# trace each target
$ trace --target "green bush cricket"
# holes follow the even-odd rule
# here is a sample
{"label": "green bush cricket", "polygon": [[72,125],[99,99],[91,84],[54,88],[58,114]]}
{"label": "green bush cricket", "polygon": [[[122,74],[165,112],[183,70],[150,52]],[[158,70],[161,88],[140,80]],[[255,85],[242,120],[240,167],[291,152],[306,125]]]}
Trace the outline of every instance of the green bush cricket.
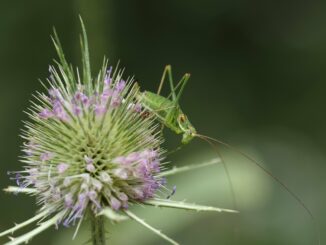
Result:
{"label": "green bush cricket", "polygon": [[[197,134],[195,129],[190,122],[186,116],[182,111],[178,103],[186,84],[190,77],[188,73],[184,75],[176,87],[174,86],[172,77],[171,66],[169,65],[165,67],[158,91],[157,93],[147,91],[140,93],[139,99],[142,106],[149,112],[154,114],[157,119],[166,127],[170,129],[177,134],[182,134],[182,144],[188,144]],[[171,92],[167,98],[160,95],[166,76],[167,76],[169,81]],[[175,91],[180,87],[178,93]],[[168,99],[172,96],[172,100]]]}
{"label": "green bush cricket", "polygon": [[[240,154],[258,167],[278,183],[298,202],[311,218],[314,224],[317,236],[317,243],[320,244],[320,239],[319,226],[310,210],[300,198],[298,195],[293,192],[290,188],[253,158],[247,154],[224,142],[204,135],[198,134],[195,128],[182,110],[179,104],[179,100],[190,77],[190,73],[186,73],[177,84],[175,87],[174,84],[172,74],[172,69],[170,65],[167,65],[164,70],[157,93],[155,93],[148,91],[140,92],[138,98],[141,105],[147,112],[153,115],[162,125],[162,130],[165,126],[177,134],[182,134],[182,139],[181,141],[182,145],[189,144],[196,136],[210,144],[219,156],[223,164],[231,186],[231,192],[235,203],[235,196],[231,180],[226,166],[217,149],[217,144],[222,145]],[[167,97],[160,95],[164,83],[167,77],[171,92]],[[180,146],[177,150],[181,148]]]}

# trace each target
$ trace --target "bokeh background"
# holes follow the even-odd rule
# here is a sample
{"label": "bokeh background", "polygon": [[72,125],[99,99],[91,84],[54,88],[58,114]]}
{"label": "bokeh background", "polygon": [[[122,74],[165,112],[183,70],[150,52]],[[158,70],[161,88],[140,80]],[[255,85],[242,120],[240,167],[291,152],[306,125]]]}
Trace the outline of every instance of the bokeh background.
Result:
{"label": "bokeh background", "polygon": [[[43,1],[39,0],[25,1],[0,1],[0,188],[12,184],[6,174],[7,170],[16,170],[21,168],[18,158],[22,141],[19,137],[22,120],[28,119],[23,112],[27,107],[34,91],[43,89],[38,80],[48,77],[48,66],[56,56],[50,38],[53,26],[57,29],[68,58],[76,66],[80,57],[78,37],[80,30],[78,14],[82,16],[88,30],[93,72],[97,72],[105,54],[114,65],[119,59],[126,70],[126,75],[135,75],[144,89],[156,91],[165,64],[171,64],[176,80],[189,71],[192,76],[180,102],[182,107],[198,130],[204,134],[221,139],[252,155],[297,194],[311,210],[320,226],[322,240],[326,239],[324,232],[326,228],[325,196],[326,144],[326,95],[326,1],[223,0],[151,1],[140,0],[100,1]],[[183,244],[316,244],[316,237],[311,219],[305,211],[283,188],[250,162],[234,151],[220,146],[219,150],[229,168],[235,190],[237,207],[242,212],[238,215],[197,213],[151,208],[135,208],[135,212],[152,224]],[[235,207],[230,194],[230,188],[222,164],[180,175],[169,179],[169,186],[177,185],[176,199],[229,208]],[[36,209],[33,198],[17,195],[10,195],[0,192],[0,231],[5,229],[32,216]],[[110,238],[109,244],[166,244],[162,240],[132,221],[116,225],[107,224]],[[216,156],[208,144],[195,139],[191,144],[168,158],[175,165],[199,163]],[[89,238],[87,222],[83,227],[76,241],[71,241],[73,229],[50,230],[32,240],[31,244],[84,244]],[[171,150],[179,146],[180,138],[166,131],[166,147]]]}

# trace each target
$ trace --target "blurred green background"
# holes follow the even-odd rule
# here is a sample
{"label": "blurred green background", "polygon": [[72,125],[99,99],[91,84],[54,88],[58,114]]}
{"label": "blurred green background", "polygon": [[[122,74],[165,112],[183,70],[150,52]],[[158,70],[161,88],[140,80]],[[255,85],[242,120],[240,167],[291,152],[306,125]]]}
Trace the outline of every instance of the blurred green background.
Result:
{"label": "blurred green background", "polygon": [[[53,25],[57,29],[67,56],[72,63],[77,64],[80,57],[78,38],[80,30],[78,14],[82,15],[88,31],[94,75],[100,66],[104,54],[115,64],[119,59],[126,70],[126,75],[135,75],[144,89],[156,91],[165,64],[172,64],[175,78],[179,78],[186,72],[193,74],[181,100],[182,107],[200,133],[221,139],[252,155],[281,179],[297,194],[312,211],[321,228],[321,238],[325,241],[326,217],[325,207],[326,113],[324,109],[326,102],[326,1],[270,1],[209,0],[167,1],[124,0],[116,1],[48,1],[34,0],[30,1],[2,0],[0,4],[0,116],[0,141],[1,147],[0,188],[12,184],[6,174],[7,170],[17,170],[21,168],[18,158],[22,141],[19,137],[22,120],[28,119],[23,112],[27,107],[34,91],[42,89],[38,79],[48,77],[48,66],[56,56],[50,38]],[[236,193],[237,204],[240,214],[208,214],[150,208],[135,208],[135,212],[182,244],[316,244],[312,220],[298,203],[274,181],[251,163],[235,152],[221,147],[220,151],[229,167]],[[169,186],[177,185],[176,199],[229,208],[234,208],[226,175],[221,165],[179,175],[169,179]],[[5,229],[32,216],[36,208],[32,197],[9,195],[0,192],[0,231]],[[108,221],[109,244],[166,244],[162,240],[132,221],[113,226]],[[175,165],[198,163],[216,156],[209,146],[198,139],[168,158]],[[82,229],[77,241],[71,242],[73,229],[60,228],[59,232],[52,229],[32,240],[31,244],[82,244],[88,240],[87,223]],[[178,146],[180,139],[167,131],[166,147],[171,150]]]}

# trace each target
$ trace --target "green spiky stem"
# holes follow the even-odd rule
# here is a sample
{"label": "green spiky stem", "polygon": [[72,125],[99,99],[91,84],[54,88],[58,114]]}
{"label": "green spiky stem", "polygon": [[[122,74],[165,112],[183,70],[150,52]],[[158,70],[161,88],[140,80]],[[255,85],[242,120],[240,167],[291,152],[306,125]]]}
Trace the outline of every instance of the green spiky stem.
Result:
{"label": "green spiky stem", "polygon": [[1,233],[0,232],[0,237],[10,234],[14,233],[15,231],[20,229],[32,223],[45,217],[48,213],[48,211],[44,211],[36,215],[30,219],[23,222],[19,224],[17,224],[12,228],[5,231]]}
{"label": "green spiky stem", "polygon": [[92,212],[90,213],[91,227],[91,231],[92,241],[93,245],[106,245],[105,232],[104,221],[103,216],[97,216]]}
{"label": "green spiky stem", "polygon": [[6,245],[18,245],[23,243],[27,243],[26,244],[34,237],[45,230],[54,225],[57,224],[58,220],[62,219],[65,213],[65,211],[62,211],[48,220],[39,224],[39,226],[31,231],[26,233],[25,234],[18,237],[10,237],[11,241],[7,243],[4,244]]}

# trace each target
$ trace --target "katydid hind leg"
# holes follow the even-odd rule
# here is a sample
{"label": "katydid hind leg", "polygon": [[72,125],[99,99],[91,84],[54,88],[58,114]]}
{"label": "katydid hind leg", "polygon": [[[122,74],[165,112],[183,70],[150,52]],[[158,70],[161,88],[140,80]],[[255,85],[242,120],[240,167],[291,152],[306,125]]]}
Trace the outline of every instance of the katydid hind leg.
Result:
{"label": "katydid hind leg", "polygon": [[178,103],[180,98],[187,83],[190,77],[190,74],[188,73],[186,73],[182,78],[179,83],[181,87],[177,94],[175,102],[176,104]]}
{"label": "katydid hind leg", "polygon": [[172,95],[172,100],[175,101],[176,99],[176,94],[174,85],[173,80],[172,74],[172,70],[171,66],[169,66],[167,72],[169,82],[170,88]]}
{"label": "katydid hind leg", "polygon": [[168,108],[159,108],[155,111],[161,111],[166,110],[166,115],[164,119],[164,123],[169,123],[174,120],[173,116],[176,108],[177,108],[175,87],[174,86],[172,73],[172,69],[171,65],[167,65],[164,70],[163,73],[159,87],[157,93],[157,95],[160,95],[162,89],[164,84],[165,80],[168,79],[170,87],[171,93],[170,91],[170,95],[172,95],[172,100],[173,106],[169,105]]}
{"label": "katydid hind leg", "polygon": [[[172,70],[171,65],[167,65],[164,70],[159,86],[157,93],[159,96],[161,92],[166,78],[166,76],[169,81],[170,88],[171,92],[170,93],[167,97],[168,99],[172,97],[172,101],[176,104],[178,104],[178,102],[188,81],[190,77],[190,74],[188,73],[185,74],[181,79],[175,87],[174,85],[172,73]],[[178,88],[179,90],[177,94],[177,92]],[[179,88],[180,86],[180,90]]]}
{"label": "katydid hind leg", "polygon": [[157,93],[159,96],[161,92],[165,81],[167,79],[169,80],[170,88],[171,88],[171,92],[173,92],[173,98],[177,97],[176,96],[174,91],[173,80],[172,73],[172,69],[171,65],[166,65],[164,69],[163,73],[159,86]]}

